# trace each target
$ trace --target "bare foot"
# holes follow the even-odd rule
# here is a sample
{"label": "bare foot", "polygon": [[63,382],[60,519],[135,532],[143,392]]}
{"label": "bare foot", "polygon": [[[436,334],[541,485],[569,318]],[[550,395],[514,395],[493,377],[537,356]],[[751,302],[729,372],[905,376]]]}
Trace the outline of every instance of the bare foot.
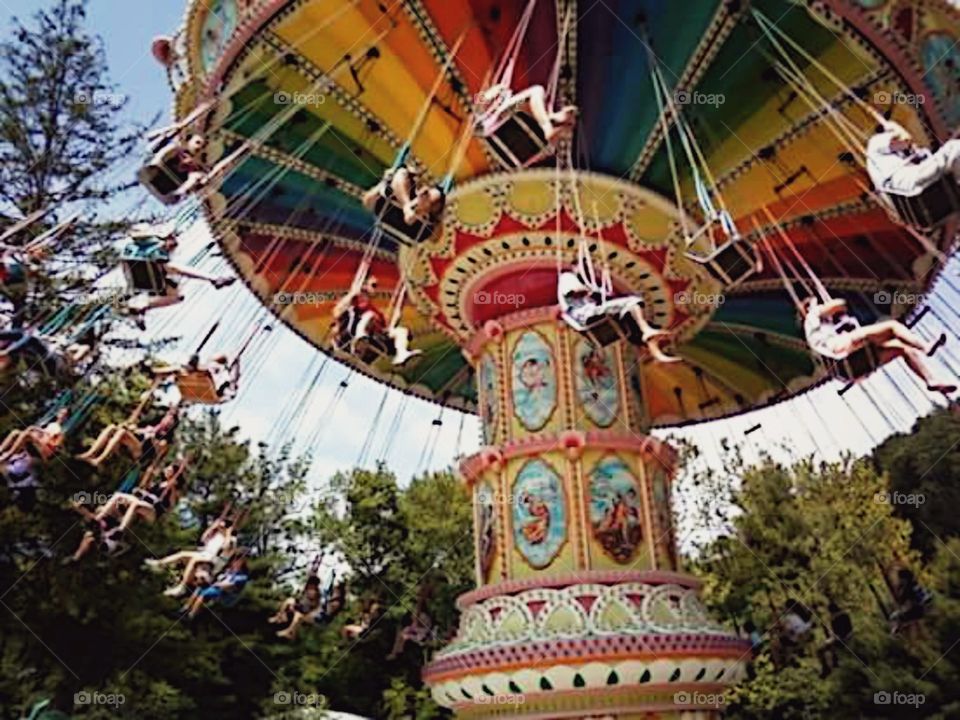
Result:
{"label": "bare foot", "polygon": [[277,632],[275,636],[290,640],[294,640],[294,634],[288,630],[282,630]]}
{"label": "bare foot", "polygon": [[653,339],[664,337],[670,334],[669,331],[661,329],[657,329],[647,326],[642,329],[642,340],[646,343]]}
{"label": "bare foot", "polygon": [[665,353],[657,342],[652,341],[645,344],[652,358],[658,362],[667,364],[681,362],[681,358],[671,356]]}
{"label": "bare foot", "polygon": [[559,111],[552,114],[550,119],[555,125],[564,126],[569,126],[574,123],[578,115],[578,108],[575,106],[566,106]]}
{"label": "bare foot", "polygon": [[407,225],[413,225],[418,221],[416,203],[412,201],[404,206],[403,211],[404,220]]}

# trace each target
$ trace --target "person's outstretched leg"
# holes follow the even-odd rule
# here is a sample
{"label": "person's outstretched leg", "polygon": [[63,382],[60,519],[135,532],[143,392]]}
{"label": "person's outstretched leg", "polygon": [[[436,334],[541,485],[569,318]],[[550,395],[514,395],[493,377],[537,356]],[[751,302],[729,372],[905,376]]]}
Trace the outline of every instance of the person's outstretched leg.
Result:
{"label": "person's outstretched leg", "polygon": [[14,430],[8,434],[0,444],[0,461],[7,459],[21,449],[21,444],[26,431]]}
{"label": "person's outstretched leg", "polygon": [[647,322],[644,313],[644,307],[641,303],[630,308],[630,313],[632,317],[637,324],[641,332],[641,338],[646,343],[653,339],[669,335],[668,331],[655,329]]}
{"label": "person's outstretched leg", "polygon": [[100,435],[96,438],[94,442],[88,450],[78,456],[78,459],[85,460],[89,460],[94,458],[102,452],[118,429],[118,425],[109,425],[101,431]]}
{"label": "person's outstretched leg", "polygon": [[276,636],[291,640],[295,639],[299,628],[306,616],[299,612],[294,612],[293,619],[288,627],[276,633]]}
{"label": "person's outstretched leg", "polygon": [[267,621],[271,624],[278,624],[289,621],[291,613],[297,601],[292,597],[287,597],[281,604],[276,614],[270,617]]}
{"label": "person's outstretched leg", "polygon": [[646,341],[645,346],[651,357],[658,362],[667,364],[681,362],[681,358],[669,355],[663,351],[659,343],[663,340],[663,336],[658,336]]}
{"label": "person's outstretched leg", "polygon": [[423,351],[419,350],[409,350],[410,334],[408,329],[399,326],[388,330],[388,334],[394,342],[396,350],[392,365],[401,365],[414,356],[420,355]]}
{"label": "person's outstretched leg", "polygon": [[927,362],[926,353],[912,348],[908,348],[901,352],[908,366],[924,383],[930,392],[938,392],[947,395],[951,394],[957,390],[957,385],[943,380],[937,377],[930,368]]}
{"label": "person's outstretched leg", "polygon": [[148,559],[143,562],[148,568],[157,569],[187,561],[197,554],[191,551],[181,551],[159,559]]}

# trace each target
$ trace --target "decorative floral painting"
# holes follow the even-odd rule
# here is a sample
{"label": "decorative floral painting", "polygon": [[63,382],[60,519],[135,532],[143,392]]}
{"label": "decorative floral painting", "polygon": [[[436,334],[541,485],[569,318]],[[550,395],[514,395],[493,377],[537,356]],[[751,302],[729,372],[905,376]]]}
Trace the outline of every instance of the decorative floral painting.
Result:
{"label": "decorative floral painting", "polygon": [[526,561],[536,569],[547,567],[557,555],[565,542],[567,525],[565,499],[560,476],[543,460],[530,460],[519,472],[513,487],[513,531],[515,545]]}
{"label": "decorative floral painting", "polygon": [[952,126],[960,122],[960,45],[960,41],[945,32],[935,32],[929,34],[924,40],[921,47],[921,54],[926,72],[924,76],[925,83],[929,84],[944,110],[945,118]]}
{"label": "decorative floral painting", "polygon": [[622,564],[631,560],[643,539],[643,527],[640,494],[636,480],[626,463],[617,456],[611,456],[601,460],[590,474],[590,519],[595,537],[609,556]]}
{"label": "decorative floral painting", "polygon": [[534,431],[542,429],[553,413],[557,402],[557,381],[552,349],[543,337],[536,332],[528,331],[521,336],[514,347],[513,355],[512,394],[515,415],[527,430]]}
{"label": "decorative floral painting", "polygon": [[477,553],[479,561],[482,581],[489,582],[496,551],[496,539],[497,521],[494,492],[490,484],[484,480],[476,486],[476,499],[478,512],[477,531],[478,540]]}
{"label": "decorative floral painting", "polygon": [[615,355],[612,347],[604,348],[595,346],[585,339],[581,339],[577,344],[575,352],[575,383],[577,395],[583,410],[593,423],[600,427],[606,428],[613,424],[619,410],[619,398],[615,368]]}
{"label": "decorative floral painting", "polygon": [[489,445],[495,442],[497,435],[497,425],[499,421],[498,412],[498,387],[496,363],[492,355],[486,353],[480,362],[478,372],[478,379],[481,390],[480,394],[482,399],[480,413],[484,443]]}

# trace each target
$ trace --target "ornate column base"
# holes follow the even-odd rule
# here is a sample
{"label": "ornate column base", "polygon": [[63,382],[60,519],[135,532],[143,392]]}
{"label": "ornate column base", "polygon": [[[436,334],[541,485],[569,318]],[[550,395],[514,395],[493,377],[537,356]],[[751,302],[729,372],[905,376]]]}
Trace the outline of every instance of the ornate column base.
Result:
{"label": "ornate column base", "polygon": [[736,637],[709,618],[698,597],[696,580],[683,574],[658,571],[584,572],[487,586],[460,597],[461,621],[457,637],[426,669],[424,675],[438,704],[454,710],[460,718],[579,718],[594,717],[641,718],[718,718],[724,704],[723,690],[743,677],[751,643]]}

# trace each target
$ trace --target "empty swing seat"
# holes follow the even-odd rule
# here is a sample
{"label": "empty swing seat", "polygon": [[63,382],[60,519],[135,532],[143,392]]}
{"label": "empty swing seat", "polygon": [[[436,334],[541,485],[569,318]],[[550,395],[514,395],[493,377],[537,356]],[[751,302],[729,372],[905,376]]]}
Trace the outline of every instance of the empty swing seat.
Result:
{"label": "empty swing seat", "polygon": [[892,193],[885,193],[904,223],[924,230],[936,229],[952,216],[960,212],[960,186],[952,174],[948,173],[943,175],[933,183],[916,194],[910,196]]}
{"label": "empty swing seat", "polygon": [[527,168],[537,164],[553,154],[554,148],[547,140],[541,128],[531,114],[521,111],[513,111],[506,115],[493,130],[485,134],[491,149],[506,169],[514,169]]}
{"label": "empty swing seat", "polygon": [[166,264],[170,259],[169,253],[162,242],[156,238],[150,238],[146,240],[133,240],[126,245],[121,254],[121,262],[128,285],[134,290],[155,295],[163,295],[166,291],[167,281]]}
{"label": "empty swing seat", "polygon": [[757,271],[757,259],[752,248],[742,240],[731,240],[718,248],[708,256],[702,256],[695,253],[687,253],[687,257],[705,268],[711,276],[728,287],[733,287],[743,282]]}
{"label": "empty swing seat", "polygon": [[183,402],[198,404],[216,405],[223,402],[223,398],[218,395],[212,374],[204,370],[190,370],[177,375],[176,383]]}

